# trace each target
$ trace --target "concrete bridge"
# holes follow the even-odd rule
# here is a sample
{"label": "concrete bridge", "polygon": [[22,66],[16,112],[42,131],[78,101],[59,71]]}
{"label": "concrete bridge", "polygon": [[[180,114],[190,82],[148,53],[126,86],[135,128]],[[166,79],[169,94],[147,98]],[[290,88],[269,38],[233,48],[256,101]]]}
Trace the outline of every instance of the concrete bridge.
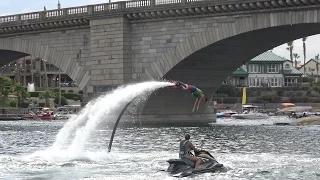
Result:
{"label": "concrete bridge", "polygon": [[[160,78],[177,79],[198,86],[207,96],[211,95],[224,79],[242,64],[261,53],[274,47],[295,39],[320,33],[320,0],[142,0],[92,5],[14,15],[0,17],[0,64],[5,64],[13,60],[30,54],[47,60],[68,74],[86,93],[96,93],[110,89],[115,85]],[[191,113],[194,99],[191,94],[177,89],[172,90],[164,89],[152,95],[145,105],[140,109],[139,120],[146,122],[152,121],[183,122],[193,122],[206,123],[214,121],[212,110],[207,104],[196,113]]]}

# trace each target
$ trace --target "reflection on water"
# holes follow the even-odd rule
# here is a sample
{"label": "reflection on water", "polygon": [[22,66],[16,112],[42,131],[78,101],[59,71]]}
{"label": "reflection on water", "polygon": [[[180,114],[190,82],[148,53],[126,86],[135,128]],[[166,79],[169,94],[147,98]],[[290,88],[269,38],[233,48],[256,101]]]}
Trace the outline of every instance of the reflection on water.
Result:
{"label": "reflection on water", "polygon": [[265,120],[253,121],[224,119],[209,127],[155,127],[151,128],[141,127],[122,128],[117,130],[111,153],[107,153],[108,141],[111,134],[111,129],[95,131],[91,139],[85,146],[85,151],[57,151],[51,150],[41,151],[52,145],[59,130],[63,126],[64,122],[55,121],[51,122],[20,121],[12,122],[0,122],[0,179],[24,179],[29,178],[44,179],[174,179],[163,172],[157,172],[167,167],[166,159],[178,157],[178,141],[188,132],[196,146],[210,151],[222,163],[228,168],[228,172],[198,175],[196,179],[319,179],[320,141],[318,137],[320,133],[320,126],[304,126],[300,127],[290,126],[273,126],[271,120]]}

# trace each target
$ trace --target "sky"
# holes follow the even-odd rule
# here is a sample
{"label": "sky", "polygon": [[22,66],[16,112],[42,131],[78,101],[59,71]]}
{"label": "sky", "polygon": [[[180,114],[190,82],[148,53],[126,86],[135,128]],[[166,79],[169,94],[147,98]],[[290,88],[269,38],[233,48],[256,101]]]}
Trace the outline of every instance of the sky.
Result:
{"label": "sky", "polygon": [[[43,10],[45,6],[47,10],[56,9],[57,7],[58,0],[1,0],[0,7],[0,16],[23,13],[41,11]],[[307,61],[310,59],[315,57],[315,55],[320,53],[320,47],[319,49],[320,39],[320,35],[316,35],[312,36],[309,36],[306,42],[307,51],[306,56]],[[92,4],[96,4],[109,2],[109,0],[59,0],[62,8]],[[286,49],[288,45],[284,44],[271,50],[276,54],[285,58],[290,59],[289,51]],[[303,61],[303,44],[301,39],[294,40],[294,53],[298,53],[301,58],[297,59]],[[122,0],[111,0],[111,2],[120,1]]]}

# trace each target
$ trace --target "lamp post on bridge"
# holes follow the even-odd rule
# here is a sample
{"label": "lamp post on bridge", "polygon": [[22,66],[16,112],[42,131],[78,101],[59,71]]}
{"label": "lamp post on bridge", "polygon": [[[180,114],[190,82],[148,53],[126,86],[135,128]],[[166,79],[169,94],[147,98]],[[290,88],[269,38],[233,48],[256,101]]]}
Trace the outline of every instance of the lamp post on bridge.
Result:
{"label": "lamp post on bridge", "polygon": [[45,82],[46,90],[48,90],[48,79],[47,75],[46,64],[47,60],[42,59],[42,60],[44,64],[45,78]]}

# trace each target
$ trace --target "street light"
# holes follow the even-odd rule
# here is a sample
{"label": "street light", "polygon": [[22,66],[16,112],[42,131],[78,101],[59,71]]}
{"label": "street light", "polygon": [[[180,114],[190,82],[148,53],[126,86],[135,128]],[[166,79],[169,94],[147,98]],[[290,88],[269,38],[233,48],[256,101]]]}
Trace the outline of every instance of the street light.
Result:
{"label": "street light", "polygon": [[48,81],[46,68],[46,64],[47,60],[42,59],[42,60],[44,63],[43,62],[44,66],[45,76],[46,86],[46,90],[48,90]]}

